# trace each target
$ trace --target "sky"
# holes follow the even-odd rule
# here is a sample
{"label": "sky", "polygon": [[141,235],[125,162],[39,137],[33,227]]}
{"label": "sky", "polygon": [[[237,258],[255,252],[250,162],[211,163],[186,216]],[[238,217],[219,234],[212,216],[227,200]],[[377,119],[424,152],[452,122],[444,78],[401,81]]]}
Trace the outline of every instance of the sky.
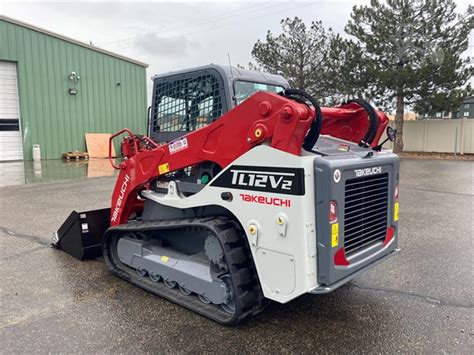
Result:
{"label": "sky", "polygon": [[[315,20],[321,20],[324,26],[342,34],[354,5],[368,4],[370,0],[336,1],[269,1],[265,2],[245,1],[240,2],[220,1],[196,2],[161,1],[157,2],[119,2],[115,1],[103,2],[71,2],[67,1],[45,2],[35,1],[25,2],[0,0],[0,13],[72,38],[118,53],[149,64],[147,75],[150,79],[155,74],[213,63],[228,65],[230,60],[233,65],[247,65],[251,59],[251,51],[254,44],[258,39],[264,39],[268,30],[276,34],[280,32],[280,22],[282,18],[298,16],[308,24]],[[466,10],[469,1],[458,0],[458,10]],[[153,83],[148,79],[148,91]]]}

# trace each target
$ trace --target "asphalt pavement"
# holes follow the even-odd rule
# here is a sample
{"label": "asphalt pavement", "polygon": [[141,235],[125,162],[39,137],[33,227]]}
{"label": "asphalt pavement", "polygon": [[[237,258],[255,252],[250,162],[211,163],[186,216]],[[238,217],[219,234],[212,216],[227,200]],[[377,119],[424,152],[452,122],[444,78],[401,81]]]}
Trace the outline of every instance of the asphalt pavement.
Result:
{"label": "asphalt pavement", "polygon": [[59,352],[65,353],[76,352],[228,352],[233,353],[320,352],[355,353],[408,352],[471,353],[474,346],[474,277],[473,273],[474,199],[474,164],[470,162],[417,160],[402,160],[400,192],[400,254],[379,265],[332,293],[324,295],[305,295],[287,304],[272,303],[263,313],[238,326],[230,327],[222,326],[127,283],[110,274],[100,260],[80,262],[63,252],[49,247],[50,237],[72,209],[81,210],[107,207],[115,178],[97,178],[0,188],[0,353]]}

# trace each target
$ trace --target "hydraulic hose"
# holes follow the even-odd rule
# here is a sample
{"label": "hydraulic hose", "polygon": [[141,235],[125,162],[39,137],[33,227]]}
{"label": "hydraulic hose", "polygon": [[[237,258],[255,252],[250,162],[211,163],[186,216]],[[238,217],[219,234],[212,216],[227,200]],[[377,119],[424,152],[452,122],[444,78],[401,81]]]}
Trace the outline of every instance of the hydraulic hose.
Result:
{"label": "hydraulic hose", "polygon": [[322,114],[320,106],[316,99],[306,92],[302,90],[296,89],[286,89],[283,95],[288,98],[307,105],[309,107],[307,101],[309,101],[315,110],[314,118],[310,128],[305,138],[303,143],[302,148],[310,152],[318,139],[321,131],[322,123]]}

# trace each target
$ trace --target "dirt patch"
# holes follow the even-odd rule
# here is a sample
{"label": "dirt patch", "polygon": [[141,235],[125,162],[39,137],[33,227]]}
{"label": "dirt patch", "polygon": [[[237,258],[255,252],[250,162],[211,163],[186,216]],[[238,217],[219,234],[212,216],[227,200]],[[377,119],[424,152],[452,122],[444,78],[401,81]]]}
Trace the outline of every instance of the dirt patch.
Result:
{"label": "dirt patch", "polygon": [[412,159],[422,159],[445,160],[449,160],[470,161],[474,161],[474,154],[466,154],[462,155],[458,154],[455,157],[453,153],[439,153],[419,152],[403,152],[398,154],[401,158]]}

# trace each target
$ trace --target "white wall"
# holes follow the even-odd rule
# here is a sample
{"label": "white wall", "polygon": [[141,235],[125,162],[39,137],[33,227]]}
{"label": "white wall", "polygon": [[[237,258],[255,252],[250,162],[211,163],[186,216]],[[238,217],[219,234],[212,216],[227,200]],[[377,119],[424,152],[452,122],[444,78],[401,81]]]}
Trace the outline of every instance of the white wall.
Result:
{"label": "white wall", "polygon": [[[449,119],[445,120],[439,119],[434,120],[424,120],[404,121],[404,128],[403,136],[404,146],[404,151],[411,152],[424,152],[455,153],[456,133],[457,135],[457,153],[461,154],[466,153],[474,154],[474,119]],[[393,144],[389,143],[383,145],[388,148],[393,148]],[[395,128],[393,120],[390,125]],[[385,139],[385,133],[381,139]]]}

